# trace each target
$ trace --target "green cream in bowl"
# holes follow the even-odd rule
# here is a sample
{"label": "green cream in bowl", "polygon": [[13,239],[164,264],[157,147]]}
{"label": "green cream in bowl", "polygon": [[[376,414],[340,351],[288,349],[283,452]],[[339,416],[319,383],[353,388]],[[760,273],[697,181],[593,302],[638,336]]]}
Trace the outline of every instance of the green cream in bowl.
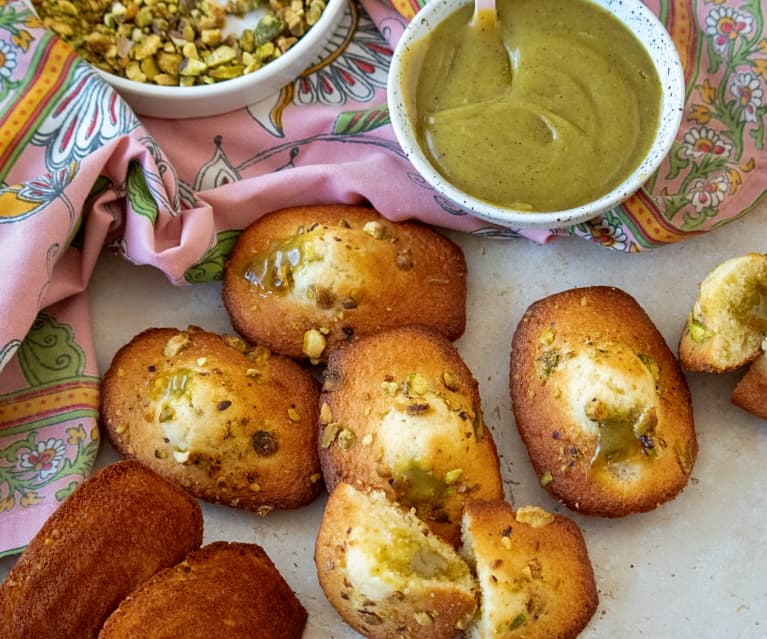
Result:
{"label": "green cream in bowl", "polygon": [[507,226],[551,228],[573,224],[597,216],[635,192],[660,163],[670,147],[680,122],[684,97],[684,84],[680,62],[672,41],[658,19],[638,0],[497,0],[498,24],[469,26],[474,6],[472,0],[432,0],[411,22],[396,49],[389,77],[389,106],[395,133],[412,163],[434,189],[478,217]]}

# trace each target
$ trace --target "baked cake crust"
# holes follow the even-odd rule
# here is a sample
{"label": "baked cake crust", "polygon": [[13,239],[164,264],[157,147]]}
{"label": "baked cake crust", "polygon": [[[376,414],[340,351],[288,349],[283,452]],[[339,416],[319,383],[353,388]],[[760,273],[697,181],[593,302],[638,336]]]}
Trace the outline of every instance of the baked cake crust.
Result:
{"label": "baked cake crust", "polygon": [[595,286],[564,291],[535,302],[527,309],[517,327],[512,341],[510,391],[516,424],[542,485],[571,509],[587,514],[615,517],[652,509],[676,496],[685,487],[698,452],[689,389],[678,363],[649,317],[631,296],[617,288]]}

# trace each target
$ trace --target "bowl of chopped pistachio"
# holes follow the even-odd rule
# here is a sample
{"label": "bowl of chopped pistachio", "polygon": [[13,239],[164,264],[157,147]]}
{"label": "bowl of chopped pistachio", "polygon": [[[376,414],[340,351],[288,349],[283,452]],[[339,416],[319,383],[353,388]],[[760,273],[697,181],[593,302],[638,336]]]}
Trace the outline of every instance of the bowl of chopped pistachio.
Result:
{"label": "bowl of chopped pistachio", "polygon": [[45,25],[69,43],[107,81],[113,86],[138,114],[154,117],[176,119],[212,116],[238,109],[267,97],[291,82],[314,61],[328,42],[344,12],[348,0],[91,0],[77,2],[70,0],[30,0],[33,7]]}

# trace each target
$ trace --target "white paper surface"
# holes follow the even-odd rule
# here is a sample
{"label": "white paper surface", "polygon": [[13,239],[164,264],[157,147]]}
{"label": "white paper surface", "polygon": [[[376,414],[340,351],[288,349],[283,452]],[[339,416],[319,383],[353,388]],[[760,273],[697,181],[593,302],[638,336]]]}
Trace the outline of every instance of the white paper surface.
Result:
{"label": "white paper surface", "polygon": [[[517,506],[534,504],[572,516],[584,532],[599,587],[600,603],[594,618],[581,636],[590,639],[632,639],[636,637],[754,639],[767,636],[767,422],[752,417],[730,404],[729,396],[739,374],[720,375],[689,374],[700,452],[687,489],[675,500],[650,513],[612,520],[576,516],[550,498],[539,484],[515,428],[508,391],[509,350],[514,327],[529,304],[540,298],[570,287],[600,284],[618,286],[634,296],[649,314],[674,352],[684,320],[695,298],[699,281],[722,260],[751,251],[767,252],[767,202],[744,219],[696,239],[638,255],[618,254],[576,239],[562,239],[542,247],[523,240],[500,241],[455,234],[451,235],[463,248],[469,265],[468,328],[456,345],[479,382],[485,418],[494,433],[507,492]],[[134,266],[110,254],[103,255],[92,281],[92,317],[99,363],[103,372],[117,349],[146,327],[195,325],[217,332],[232,332],[217,284],[175,288],[155,269]],[[289,512],[275,512],[264,518],[222,506],[204,505],[206,542],[222,539],[255,542],[264,547],[309,612],[306,639],[357,638],[327,603],[317,583],[313,561],[314,541],[324,505],[324,495],[307,508]],[[103,465],[117,458],[105,438],[98,464]],[[0,559],[0,579],[16,560]]]}

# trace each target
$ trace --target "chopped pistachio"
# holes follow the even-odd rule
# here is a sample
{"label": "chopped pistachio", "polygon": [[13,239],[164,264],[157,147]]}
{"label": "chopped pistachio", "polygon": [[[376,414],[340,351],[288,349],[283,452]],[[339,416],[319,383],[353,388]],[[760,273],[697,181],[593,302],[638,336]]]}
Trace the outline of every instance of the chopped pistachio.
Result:
{"label": "chopped pistachio", "polygon": [[519,628],[524,624],[527,619],[526,613],[520,613],[510,622],[509,627],[510,630],[515,630]]}
{"label": "chopped pistachio", "polygon": [[415,395],[424,395],[429,389],[428,380],[422,375],[418,373],[411,373],[406,380],[406,387],[408,394]]}
{"label": "chopped pistachio", "polygon": [[347,428],[342,428],[337,436],[337,442],[339,447],[345,450],[350,448],[353,445],[356,438],[354,432]]}
{"label": "chopped pistachio", "polygon": [[375,239],[379,240],[384,238],[385,232],[385,228],[380,222],[376,221],[369,221],[364,224],[363,228],[363,232]]}
{"label": "chopped pistachio", "polygon": [[[162,85],[190,86],[211,83],[243,75],[278,57],[317,23],[325,8],[325,0],[272,0],[255,29],[244,29],[239,35],[223,33],[227,14],[241,15],[255,8],[255,0],[124,0],[120,1],[100,0],[74,3],[69,0],[33,0],[34,6],[46,26],[68,41],[84,59],[100,69],[140,82],[151,82]],[[213,56],[208,70],[196,73],[201,67],[187,64],[188,60],[198,60]],[[242,60],[242,53],[253,54],[257,47],[267,46],[259,59]],[[149,61],[145,71],[133,62]],[[185,64],[187,75],[178,71]],[[222,47],[228,47],[230,51],[218,51]]]}
{"label": "chopped pistachio", "polygon": [[549,485],[553,480],[553,476],[551,472],[552,471],[547,470],[542,474],[540,478],[540,482],[541,486],[545,487]]}
{"label": "chopped pistachio", "polygon": [[336,422],[331,422],[326,425],[322,433],[321,444],[322,449],[327,449],[334,443],[341,429],[341,425]]}
{"label": "chopped pistachio", "polygon": [[553,329],[547,327],[542,333],[539,338],[539,342],[543,345],[550,345],[554,340],[555,334]]}
{"label": "chopped pistachio", "polygon": [[515,517],[518,522],[526,524],[534,528],[542,527],[549,524],[554,521],[554,515],[536,506],[526,506],[516,509]]}
{"label": "chopped pistachio", "polygon": [[399,390],[399,386],[396,382],[390,381],[385,381],[381,383],[381,388],[384,394],[388,396],[395,396]]}
{"label": "chopped pistachio", "polygon": [[179,353],[190,345],[190,338],[188,334],[182,332],[171,337],[166,343],[164,350],[164,355],[167,357],[173,357]]}
{"label": "chopped pistachio", "polygon": [[461,381],[459,376],[448,370],[444,370],[442,377],[443,383],[447,389],[456,392],[460,390],[461,385]]}
{"label": "chopped pistachio", "polygon": [[418,611],[414,613],[414,617],[417,623],[422,626],[431,625],[434,623],[433,617],[427,612],[423,611]]}
{"label": "chopped pistachio", "polygon": [[455,483],[460,480],[463,476],[464,472],[462,468],[458,468],[448,471],[445,475],[444,480],[446,484],[450,485]]}
{"label": "chopped pistachio", "polygon": [[320,330],[314,329],[310,329],[304,333],[303,342],[303,353],[312,359],[319,359],[326,347],[326,340]]}
{"label": "chopped pistachio", "polygon": [[300,421],[300,417],[298,413],[295,409],[295,408],[292,407],[287,410],[289,420],[293,422],[297,422]]}
{"label": "chopped pistachio", "polygon": [[320,414],[319,418],[320,424],[329,424],[332,420],[332,412],[330,406],[324,401],[320,410]]}
{"label": "chopped pistachio", "polygon": [[695,342],[702,343],[709,337],[710,333],[703,323],[692,318],[689,323],[689,330],[690,338]]}

